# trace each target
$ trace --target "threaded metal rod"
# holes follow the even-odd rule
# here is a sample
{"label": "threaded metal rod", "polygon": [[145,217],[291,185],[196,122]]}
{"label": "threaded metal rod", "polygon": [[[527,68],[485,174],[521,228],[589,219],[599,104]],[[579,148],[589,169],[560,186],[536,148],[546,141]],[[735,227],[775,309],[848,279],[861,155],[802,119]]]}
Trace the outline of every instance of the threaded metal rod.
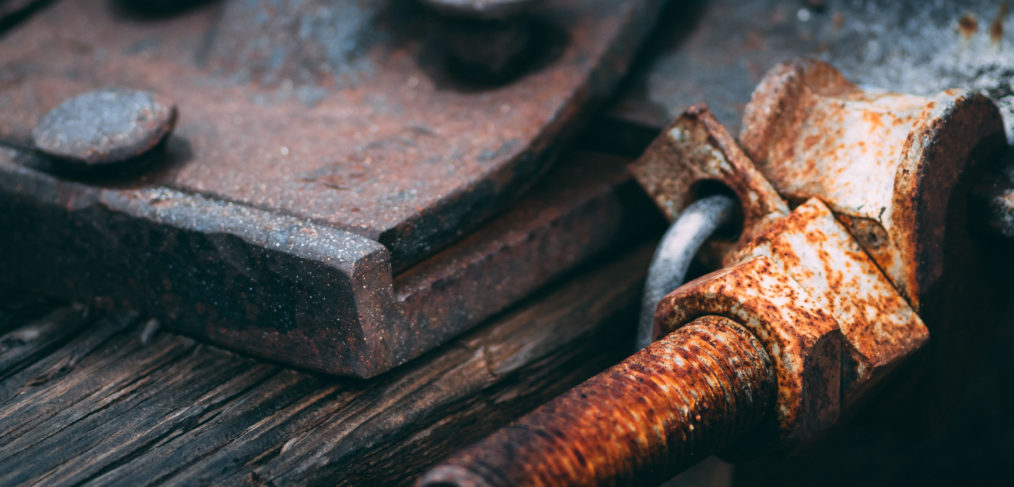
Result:
{"label": "threaded metal rod", "polygon": [[662,237],[652,261],[646,278],[636,338],[637,349],[641,349],[649,345],[653,339],[653,326],[655,309],[660,300],[684,283],[685,277],[692,261],[700,248],[718,229],[732,220],[737,203],[734,198],[721,194],[716,194],[696,201],[683,210],[679,216]]}
{"label": "threaded metal rod", "polygon": [[760,341],[729,318],[706,315],[657,341],[617,365],[592,378],[481,441],[461,451],[423,475],[418,486],[502,487],[524,485],[617,485],[665,481],[688,466],[754,430],[772,412],[777,385],[771,362]]}

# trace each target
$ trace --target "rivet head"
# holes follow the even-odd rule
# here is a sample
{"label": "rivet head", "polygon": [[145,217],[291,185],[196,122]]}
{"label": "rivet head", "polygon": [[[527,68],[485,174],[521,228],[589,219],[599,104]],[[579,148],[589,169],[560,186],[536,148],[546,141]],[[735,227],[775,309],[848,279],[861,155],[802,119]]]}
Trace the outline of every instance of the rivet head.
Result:
{"label": "rivet head", "polygon": [[156,94],[144,91],[125,89],[101,89],[76,96],[63,102],[46,114],[34,129],[32,134],[36,148],[49,155],[90,166],[121,162],[141,155],[155,147],[172,132],[176,119],[176,108],[173,103]]}

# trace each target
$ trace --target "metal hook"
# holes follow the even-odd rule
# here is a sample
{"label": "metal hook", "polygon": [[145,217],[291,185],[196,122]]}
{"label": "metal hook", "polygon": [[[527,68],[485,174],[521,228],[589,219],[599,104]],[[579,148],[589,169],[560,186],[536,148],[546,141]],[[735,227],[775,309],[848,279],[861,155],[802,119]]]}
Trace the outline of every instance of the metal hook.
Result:
{"label": "metal hook", "polygon": [[718,229],[731,221],[737,204],[734,198],[720,193],[696,201],[686,208],[664,234],[653,257],[646,280],[636,338],[636,346],[638,350],[645,348],[653,341],[653,322],[656,306],[663,297],[683,284],[689,265],[703,243],[715,233]]}

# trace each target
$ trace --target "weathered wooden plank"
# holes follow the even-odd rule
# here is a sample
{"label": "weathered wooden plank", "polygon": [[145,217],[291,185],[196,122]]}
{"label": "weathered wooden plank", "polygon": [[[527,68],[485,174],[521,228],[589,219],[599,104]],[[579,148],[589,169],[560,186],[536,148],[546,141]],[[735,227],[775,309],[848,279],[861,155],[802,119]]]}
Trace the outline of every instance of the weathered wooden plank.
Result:
{"label": "weathered wooden plank", "polygon": [[143,324],[128,316],[102,317],[58,349],[0,381],[0,434],[5,440],[0,452],[0,484],[183,485],[224,482],[262,484],[351,483],[403,484],[443,456],[499,426],[569,386],[614,362],[629,351],[628,330],[651,249],[644,247],[609,263],[574,274],[562,285],[528,300],[494,321],[415,362],[368,382],[303,373],[198,344],[187,338],[163,333],[142,344]]}
{"label": "weathered wooden plank", "polygon": [[8,473],[0,474],[0,483],[20,484],[29,482],[41,485],[67,485],[88,478],[129,460],[134,453],[146,450],[156,443],[211,419],[218,408],[278,371],[272,366],[251,366],[243,361],[229,360],[221,354],[199,354],[180,359],[150,374],[152,385],[138,390],[123,400],[106,404],[28,449],[7,459],[11,467]]}
{"label": "weathered wooden plank", "polygon": [[291,408],[294,402],[320,391],[335,391],[325,384],[328,379],[280,368],[278,373],[217,408],[206,412],[192,427],[180,430],[175,434],[161,439],[150,447],[88,479],[88,485],[151,485],[161,483],[189,465],[197,462],[250,431],[260,429],[266,419],[279,412]]}
{"label": "weathered wooden plank", "polygon": [[[0,403],[8,401],[14,396],[20,394],[30,394],[32,390],[62,377],[72,371],[81,360],[92,353],[109,339],[137,320],[135,315],[128,313],[122,313],[117,315],[100,318],[88,324],[87,332],[77,334],[52,353],[39,358],[19,371],[8,374],[0,380]],[[51,310],[55,305],[50,302],[49,306]]]}
{"label": "weathered wooden plank", "polygon": [[51,299],[17,289],[7,285],[0,285],[0,334],[6,333],[12,329],[22,325],[31,320],[39,317],[55,309],[60,304]]}
{"label": "weathered wooden plank", "polygon": [[0,379],[13,374],[32,361],[52,351],[57,348],[87,324],[87,320],[83,311],[70,307],[64,307],[53,311],[44,317],[14,329],[0,337]]}
{"label": "weathered wooden plank", "polygon": [[175,361],[193,351],[196,345],[189,339],[169,339],[156,341],[148,347],[140,347],[136,337],[121,334],[114,337],[94,353],[82,359],[76,368],[59,380],[46,383],[27,393],[16,395],[0,407],[0,429],[5,439],[5,446],[0,452],[0,483],[5,483],[6,475],[12,473],[19,465],[7,466],[10,457],[24,451],[55,434],[65,427],[93,414],[93,412],[111,404],[122,402],[135,393],[142,397],[152,394],[157,386],[151,374],[167,364]]}
{"label": "weathered wooden plank", "polygon": [[282,411],[278,418],[268,418],[269,427],[253,430],[172,478],[174,484],[191,484],[219,480],[284,485],[294,483],[359,483],[396,484],[411,481],[418,472],[441,457],[501,425],[545,399],[608,365],[629,351],[617,337],[633,319],[613,319],[636,305],[641,272],[647,265],[647,248],[642,250],[589,275],[583,275],[543,299],[530,304],[428,356],[414,367],[398,370],[375,382],[346,384],[348,390],[326,401],[348,402],[339,408],[328,407],[318,395],[290,409],[308,410],[306,415]]}

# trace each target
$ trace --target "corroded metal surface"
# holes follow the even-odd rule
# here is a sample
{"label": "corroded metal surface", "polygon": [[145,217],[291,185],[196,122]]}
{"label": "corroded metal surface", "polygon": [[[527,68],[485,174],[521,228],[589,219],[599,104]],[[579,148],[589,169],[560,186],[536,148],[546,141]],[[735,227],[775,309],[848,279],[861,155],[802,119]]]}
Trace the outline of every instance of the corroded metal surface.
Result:
{"label": "corroded metal surface", "polygon": [[[567,0],[538,5],[530,14],[554,43],[513,78],[497,84],[475,84],[446,64],[423,8],[416,1],[190,2],[170,12],[133,2],[57,1],[7,32],[0,46],[0,136],[25,141],[45,113],[69,97],[105,86],[125,86],[152,91],[175,101],[181,115],[175,131],[146,163],[144,174],[85,176],[67,173],[46,157],[15,150],[0,151],[1,197],[9,209],[0,220],[17,237],[3,240],[3,276],[55,293],[142,309],[171,326],[253,354],[332,373],[373,376],[431,349],[629,234],[623,215],[629,204],[622,171],[605,170],[596,176],[573,168],[566,182],[535,197],[547,207],[527,206],[484,228],[464,246],[439,250],[472,231],[527,190],[576,129],[581,116],[616,84],[661,4],[655,0]],[[485,285],[503,292],[473,292]]]}
{"label": "corroded metal surface", "polygon": [[750,234],[763,227],[767,220],[788,214],[788,207],[772,186],[756,168],[737,143],[704,105],[694,105],[681,115],[659,135],[630,168],[635,177],[672,222],[685,207],[701,196],[707,188],[704,183],[720,183],[732,191],[741,203],[744,234]]}
{"label": "corroded metal surface", "polygon": [[743,148],[779,193],[792,202],[817,197],[827,203],[900,290],[918,310],[921,294],[941,277],[944,263],[944,236],[951,216],[966,194],[956,190],[961,182],[982,174],[983,164],[993,162],[1006,146],[998,107],[983,95],[963,90],[948,90],[931,97],[861,90],[843,77],[833,66],[814,60],[784,62],[771,69],[758,86],[744,113],[742,139]]}
{"label": "corroded metal surface", "polygon": [[704,316],[653,344],[605,372],[589,380],[473,446],[458,453],[420,478],[419,486],[612,485],[629,483],[648,484],[662,481],[704,456],[737,440],[760,425],[770,413],[776,381],[771,362],[760,341],[727,317]]}
{"label": "corroded metal surface", "polygon": [[386,248],[358,235],[300,219],[167,189],[110,189],[99,191],[83,183],[64,181],[19,165],[0,163],[0,223],[5,228],[27,228],[45,221],[50,225],[45,233],[10,231],[0,242],[4,279],[18,278],[19,285],[91,301],[99,307],[126,307],[141,310],[184,333],[207,337],[223,345],[301,367],[346,375],[370,377],[423,353],[531,292],[553,277],[610,247],[656,226],[635,215],[650,215],[650,202],[636,193],[621,161],[582,154],[559,166],[518,206],[464,240],[392,279]]}
{"label": "corroded metal surface", "polygon": [[761,235],[738,251],[737,257],[744,260],[763,255],[778,264],[786,275],[805,289],[808,297],[835,319],[844,339],[846,356],[842,356],[842,408],[851,406],[883,379],[903,360],[911,356],[927,342],[930,334],[923,322],[861,246],[836,219],[826,205],[814,198],[799,206],[787,217],[774,223]]}
{"label": "corroded metal surface", "polygon": [[[929,331],[903,293],[903,285],[880,267],[865,235],[852,236],[856,227],[816,197],[803,202],[785,216],[788,205],[706,109],[693,107],[660,135],[631,170],[671,217],[682,209],[682,192],[692,194],[701,181],[721,182],[740,197],[746,227],[735,247],[726,249],[723,259],[728,267],[689,282],[662,299],[655,313],[655,336],[674,333],[702,316],[723,316],[749,331],[764,346],[777,382],[772,431],[759,431],[744,446],[758,442],[790,448],[820,436],[843,417],[843,409],[856,406],[902,362],[928,343]],[[779,65],[759,88],[747,112],[745,140],[783,185],[813,183],[818,196],[837,202],[841,193],[831,177],[849,169],[849,141],[865,151],[862,141],[884,135],[882,117],[903,117],[910,111],[920,115],[923,123],[889,124],[904,143],[904,162],[883,161],[892,177],[887,186],[891,200],[914,198],[910,215],[915,229],[927,222],[947,223],[963,205],[954,203],[951,193],[967,196],[968,187],[957,187],[955,181],[975,163],[974,145],[984,144],[988,155],[1003,146],[1002,125],[994,107],[984,97],[956,97],[953,91],[929,103],[915,96],[881,94],[882,99],[902,98],[916,107],[886,105],[875,111],[863,104],[874,103],[827,65],[801,62]],[[646,455],[640,451],[623,450],[587,461],[587,469],[602,476],[574,474],[569,466],[573,454],[562,447],[541,445],[550,434],[521,428],[519,432],[506,429],[432,470],[424,482],[446,481],[460,485],[499,485],[502,478],[511,483],[614,484],[625,480],[626,471],[598,466],[615,461],[628,466],[642,461],[613,455]],[[612,370],[523,419],[519,425],[559,422],[556,443],[629,443],[582,424],[582,404],[568,397],[614,397],[607,410],[621,412],[638,404],[638,394],[617,393],[606,379]],[[794,180],[777,171],[791,172],[799,162],[791,157],[819,145],[826,138],[834,148],[808,165],[809,173],[796,171]],[[841,184],[857,198],[876,198],[881,186],[846,180]],[[819,113],[824,99],[828,105],[859,113],[851,117],[806,118]],[[918,264],[943,268],[944,253],[925,252],[919,257],[936,261]],[[539,455],[515,457],[514,452],[535,442]],[[947,181],[932,180],[932,191],[920,186],[921,178],[938,178],[942,173],[952,177]],[[635,434],[662,436],[649,423]],[[665,463],[648,463],[637,471],[669,468]],[[773,158],[757,147],[782,147]],[[860,130],[861,136],[842,137],[852,129]],[[640,380],[636,372],[626,371],[631,381]],[[674,174],[664,172],[665,167],[682,169]],[[867,170],[877,182],[883,174]],[[811,88],[817,95],[800,93]],[[945,108],[936,112],[936,101]]]}
{"label": "corroded metal surface", "polygon": [[164,140],[173,129],[177,114],[174,104],[153,93],[126,89],[103,89],[79,95],[63,102],[46,114],[32,132],[32,138],[37,149],[55,157],[77,161],[87,165],[100,165],[119,162],[142,155]]}
{"label": "corroded metal surface", "polygon": [[771,259],[761,256],[699,278],[679,288],[661,301],[656,312],[657,335],[672,331],[702,315],[717,315],[729,317],[746,328],[762,342],[772,360],[778,381],[776,400],[777,437],[780,442],[791,445],[800,443],[827,429],[839,419],[841,403],[842,333],[833,316],[781,267]]}
{"label": "corroded metal surface", "polygon": [[[647,61],[634,68],[625,92],[609,110],[609,132],[638,140],[661,129],[688,106],[706,101],[716,116],[734,134],[740,131],[741,114],[755,87],[770,67],[789,58],[811,57],[833,64],[845,77],[863,88],[893,91],[927,97],[955,88],[979,91],[995,102],[1004,121],[1007,139],[1014,142],[1014,84],[1009,83],[1014,69],[1014,37],[1011,33],[1012,12],[1008,2],[983,0],[926,2],[915,0],[824,0],[817,2],[770,0],[743,2],[732,0],[694,0],[673,4],[664,17],[674,20],[664,29],[659,29],[647,48]],[[1003,187],[985,188],[975,196],[983,203],[972,213],[973,223],[985,223],[1003,233],[1004,221],[1012,218],[1002,194],[1014,187],[1011,181]]]}
{"label": "corroded metal surface", "polygon": [[1014,88],[1009,81],[1014,68],[1014,37],[1011,26],[1013,12],[1001,0],[927,1],[918,0],[825,0],[806,2],[791,0],[690,0],[673,4],[664,17],[671,20],[664,29],[659,29],[647,49],[646,61],[633,71],[627,89],[610,111],[613,116],[661,129],[690,105],[706,101],[722,123],[735,135],[739,130],[742,111],[756,85],[771,66],[791,58],[813,57],[832,64],[859,86],[929,96],[954,87],[981,91],[997,102],[1006,123],[1008,139],[1014,140]]}
{"label": "corroded metal surface", "polygon": [[607,2],[584,0],[555,1],[534,13],[559,42],[540,59],[532,59],[526,74],[511,82],[496,86],[471,85],[446,68],[431,42],[428,19],[414,1],[211,2],[165,18],[150,19],[124,5],[98,0],[56,2],[8,33],[1,45],[0,132],[16,135],[30,131],[47,111],[69,97],[104,86],[125,86],[157,92],[175,101],[183,114],[174,137],[187,146],[188,154],[144,183],[199,194],[303,218],[376,240],[390,250],[395,270],[403,269],[453,240],[513,199],[545,170],[546,157],[570,134],[589,103],[605,95],[623,72],[661,3],[654,0]]}

